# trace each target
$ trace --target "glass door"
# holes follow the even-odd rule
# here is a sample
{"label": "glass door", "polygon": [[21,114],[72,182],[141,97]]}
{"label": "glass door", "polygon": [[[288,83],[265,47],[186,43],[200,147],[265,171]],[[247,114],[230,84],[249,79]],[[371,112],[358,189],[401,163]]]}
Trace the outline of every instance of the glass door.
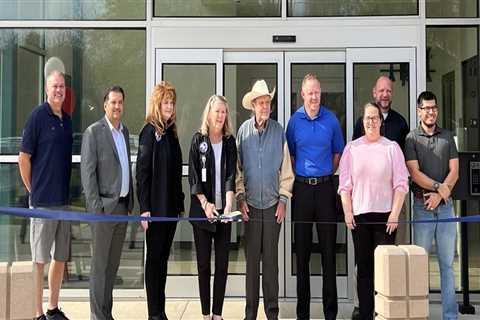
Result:
{"label": "glass door", "polygon": [[[414,48],[346,48],[346,54],[347,102],[347,130],[346,141],[352,140],[353,130],[355,123],[360,116],[363,105],[368,102],[373,100],[373,88],[379,76],[386,76],[391,80],[393,85],[391,109],[398,111],[405,119],[412,130],[416,125],[416,111],[417,76],[415,58],[416,53]],[[353,297],[354,289],[353,273],[354,267],[352,233],[347,232],[348,246],[350,252],[348,262],[348,286],[349,298]],[[403,244],[410,243],[411,239],[410,225],[400,224],[397,233],[397,244]],[[404,207],[401,219],[410,219],[410,200],[407,196]]]}
{"label": "glass door", "polygon": [[[283,76],[284,72],[283,63],[283,52],[224,52],[223,58],[224,82],[224,94],[229,102],[232,116],[232,120],[236,133],[244,121],[252,116],[252,112],[242,107],[242,99],[245,94],[250,91],[256,80],[264,79],[270,89],[276,88],[276,93],[272,102],[272,118],[284,124],[284,99]],[[241,296],[245,296],[245,275],[246,269],[244,227],[243,223],[237,223],[232,226],[232,234],[229,270],[230,275],[227,286],[227,294],[232,291]],[[279,287],[281,294],[284,289],[283,284],[284,265],[283,228],[280,237],[278,252],[279,262]],[[234,281],[236,278],[241,282]]]}
{"label": "glass door", "polygon": [[[187,213],[190,206],[190,189],[188,183],[188,152],[192,136],[199,127],[202,112],[209,96],[215,93],[224,95],[229,102],[231,119],[236,133],[241,124],[251,116],[250,112],[242,107],[241,102],[243,97],[251,88],[257,79],[265,79],[271,88],[276,87],[277,93],[273,101],[273,112],[272,117],[283,123],[284,112],[283,71],[283,53],[273,52],[224,52],[220,49],[199,50],[156,49],[156,67],[155,84],[164,79],[172,82],[177,91],[177,122],[184,163],[183,174],[183,191],[186,195],[185,206]],[[167,291],[169,297],[198,297],[197,267],[195,247],[193,241],[193,231],[189,222],[180,222],[177,228],[169,262],[169,274],[167,282]],[[242,223],[235,223],[232,227],[230,246],[229,273],[226,296],[245,296],[245,272],[244,229]],[[279,245],[279,260],[283,266],[283,246]],[[283,292],[283,277],[281,282],[281,292]],[[280,268],[280,275],[283,275],[283,268]],[[215,266],[212,259],[212,272]]]}
{"label": "glass door", "polygon": [[[177,129],[182,151],[183,165],[183,191],[185,195],[185,214],[187,217],[190,206],[190,190],[188,180],[188,160],[191,140],[193,135],[199,128],[203,109],[209,97],[214,94],[222,94],[223,83],[222,60],[222,50],[212,49],[198,50],[157,49],[155,57],[155,84],[163,80],[168,80],[175,86],[177,95]],[[168,268],[167,287],[168,297],[198,297],[197,267],[195,247],[193,237],[193,230],[191,224],[186,221],[182,221],[177,226],[176,232],[171,250]]]}
{"label": "glass door", "polygon": [[[230,52],[219,49],[192,50],[156,49],[155,59],[156,63],[155,84],[164,79],[171,81],[177,89],[177,120],[184,162],[184,177],[183,190],[186,195],[185,208],[190,208],[187,159],[191,137],[200,125],[200,117],[208,97],[214,93],[225,95],[230,105],[231,117],[236,130],[251,114],[240,105],[243,97],[257,79],[265,79],[270,87],[276,87],[276,94],[273,101],[272,117],[286,127],[291,116],[303,102],[301,96],[301,82],[306,73],[315,73],[320,80],[322,90],[321,103],[334,112],[340,122],[346,142],[351,140],[354,125],[363,104],[372,99],[372,89],[379,75],[388,75],[394,84],[393,108],[402,114],[413,127],[416,121],[415,110],[416,76],[414,48],[378,48],[347,49],[339,51],[313,52]],[[195,250],[191,225],[187,222],[182,222],[178,226],[169,263],[169,275],[167,283],[168,295],[172,297],[198,297],[198,287]],[[338,220],[336,245],[337,259],[337,285],[339,298],[352,298],[353,283],[354,253],[350,235],[343,224],[343,211],[338,200],[337,211]],[[279,261],[280,297],[296,297],[296,276],[295,251],[291,207],[290,202],[286,221],[282,228],[279,246]],[[242,224],[235,224],[232,229],[229,274],[226,296],[245,296],[245,271],[244,232]],[[322,287],[321,257],[316,236],[314,231],[311,264],[311,295],[315,298],[321,297]]]}
{"label": "glass door", "polygon": [[[415,104],[416,84],[415,48],[347,48],[342,51],[320,52],[285,52],[285,122],[288,123],[289,118],[303,103],[301,96],[301,82],[306,73],[315,73],[321,82],[321,103],[335,113],[341,125],[346,142],[352,139],[354,125],[361,112],[362,106],[367,102],[372,100],[372,90],[377,78],[381,75],[386,75],[392,80],[394,94],[392,108],[402,114],[410,125],[414,126],[416,122]],[[336,257],[337,267],[337,286],[339,298],[352,298],[353,294],[354,251],[351,236],[343,224],[343,211],[338,198],[337,216],[340,223],[337,227]],[[296,297],[296,273],[294,233],[293,224],[285,227],[285,295],[289,297]],[[313,232],[313,240],[312,253],[310,264],[311,282],[311,297],[321,297],[322,283],[321,257],[315,232]],[[410,241],[410,234],[408,226],[401,237],[402,243]],[[291,209],[286,220],[291,221]],[[410,210],[406,209],[406,216],[408,219]],[[408,200],[405,208],[410,208]],[[338,184],[338,177],[334,180]]]}
{"label": "glass door", "polygon": [[[321,104],[334,112],[338,119],[345,135],[347,128],[346,87],[346,73],[345,52],[285,52],[285,122],[287,123],[291,116],[303,103],[301,92],[302,80],[307,73],[314,73],[321,82]],[[338,298],[347,298],[347,278],[349,254],[353,251],[348,247],[346,229],[344,225],[340,224],[337,227],[336,253],[337,273],[337,282]],[[285,230],[285,293],[286,297],[296,297],[296,252],[294,240],[294,227],[293,223],[287,223]],[[313,241],[310,265],[311,297],[317,298],[322,296],[322,278],[321,257],[317,234],[314,226],[312,230]],[[337,211],[338,221],[343,221],[341,205],[337,205]],[[291,204],[287,214],[287,221],[292,221]]]}
{"label": "glass door", "polygon": [[380,75],[384,75],[390,78],[393,84],[392,103],[392,108],[401,114],[413,129],[416,122],[416,94],[417,90],[416,81],[417,74],[416,70],[415,53],[415,48],[354,48],[346,50],[347,70],[347,102],[349,114],[346,117],[353,122],[347,126],[347,140],[351,140],[353,132],[353,126],[360,115],[362,105],[373,99],[372,92],[376,80]]}

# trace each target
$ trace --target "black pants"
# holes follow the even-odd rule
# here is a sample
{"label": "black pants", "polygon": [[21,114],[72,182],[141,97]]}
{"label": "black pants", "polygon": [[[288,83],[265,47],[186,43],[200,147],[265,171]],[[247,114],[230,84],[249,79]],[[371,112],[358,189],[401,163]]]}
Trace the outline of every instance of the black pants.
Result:
{"label": "black pants", "polygon": [[390,213],[367,213],[355,216],[354,218],[357,225],[352,232],[354,245],[355,259],[357,266],[357,289],[359,301],[360,316],[362,320],[372,320],[374,317],[374,251],[377,245],[394,245],[396,231],[389,235],[386,231],[386,224],[361,224],[364,223],[370,223],[387,222]]}
{"label": "black pants", "polygon": [[165,290],[168,260],[177,224],[176,222],[151,222],[146,233],[147,254],[145,268],[145,283],[147,296],[148,314],[151,317],[158,317],[163,320],[167,319],[165,313]]}
{"label": "black pants", "polygon": [[300,222],[294,224],[294,234],[296,258],[297,276],[297,319],[310,319],[310,271],[309,266],[312,247],[312,231],[313,223],[300,223],[303,221],[316,221],[316,227],[321,255],[323,278],[322,299],[325,319],[336,319],[338,308],[336,280],[336,237],[337,233],[336,218],[336,202],[334,186],[331,181],[313,186],[301,182],[295,181],[293,191],[293,220]]}
{"label": "black pants", "polygon": [[200,297],[203,315],[210,315],[210,291],[211,261],[212,239],[215,247],[215,270],[213,288],[213,300],[212,313],[218,315],[222,314],[228,271],[228,262],[229,248],[231,229],[231,223],[226,223],[216,222],[216,231],[212,232],[195,225],[193,227],[196,250]]}
{"label": "black pants", "polygon": [[262,267],[262,283],[264,306],[265,313],[268,320],[278,320],[279,307],[278,306],[278,292],[279,290],[278,277],[279,270],[278,265],[278,244],[281,225],[277,223],[275,215],[277,204],[267,209],[259,209],[249,206],[249,216],[251,220],[245,223],[246,275],[246,297],[245,320],[253,320],[257,319],[257,315],[259,302],[260,278],[260,262]]}

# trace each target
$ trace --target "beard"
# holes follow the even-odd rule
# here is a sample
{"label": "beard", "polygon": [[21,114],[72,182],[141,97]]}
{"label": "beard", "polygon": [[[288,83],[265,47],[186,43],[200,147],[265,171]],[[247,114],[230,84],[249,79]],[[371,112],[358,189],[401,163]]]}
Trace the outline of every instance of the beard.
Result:
{"label": "beard", "polygon": [[378,106],[379,106],[382,111],[385,111],[383,110],[389,111],[391,107],[392,102],[391,101],[385,102],[387,101],[378,101],[376,102]]}

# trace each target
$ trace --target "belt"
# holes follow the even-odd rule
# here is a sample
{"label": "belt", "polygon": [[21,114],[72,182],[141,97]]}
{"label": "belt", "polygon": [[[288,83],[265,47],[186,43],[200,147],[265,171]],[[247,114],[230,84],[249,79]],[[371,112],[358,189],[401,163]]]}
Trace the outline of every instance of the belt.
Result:
{"label": "belt", "polygon": [[128,201],[128,195],[124,197],[119,197],[119,198],[118,202],[121,203],[127,203]]}
{"label": "belt", "polygon": [[296,181],[310,185],[314,185],[313,186],[324,183],[331,182],[332,180],[332,176],[330,175],[326,176],[314,177],[309,177],[297,176],[295,177],[295,181]]}
{"label": "belt", "polygon": [[415,198],[418,199],[424,200],[424,194],[428,192],[432,192],[424,189],[421,190],[417,189],[415,190],[412,191],[412,192]]}

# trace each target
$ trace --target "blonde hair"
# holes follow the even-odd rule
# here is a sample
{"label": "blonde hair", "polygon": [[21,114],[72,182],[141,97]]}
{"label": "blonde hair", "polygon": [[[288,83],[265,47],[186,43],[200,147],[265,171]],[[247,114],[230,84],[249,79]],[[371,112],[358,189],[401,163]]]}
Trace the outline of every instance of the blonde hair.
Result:
{"label": "blonde hair", "polygon": [[[162,81],[155,86],[152,92],[150,99],[145,122],[150,124],[154,126],[155,130],[159,135],[163,135],[170,126],[172,126],[174,131],[175,136],[177,134],[176,129],[175,120],[176,122],[176,92],[174,86],[170,82],[166,81]],[[174,106],[172,115],[168,121],[166,122],[162,119],[161,114],[161,104],[164,99],[172,99]]]}
{"label": "blonde hair", "polygon": [[215,102],[220,101],[225,105],[226,109],[226,116],[222,131],[224,136],[231,136],[233,133],[231,125],[229,107],[227,99],[225,97],[218,95],[212,95],[208,100],[204,109],[202,116],[202,122],[199,131],[202,135],[209,135],[209,129],[208,116],[211,109]]}

